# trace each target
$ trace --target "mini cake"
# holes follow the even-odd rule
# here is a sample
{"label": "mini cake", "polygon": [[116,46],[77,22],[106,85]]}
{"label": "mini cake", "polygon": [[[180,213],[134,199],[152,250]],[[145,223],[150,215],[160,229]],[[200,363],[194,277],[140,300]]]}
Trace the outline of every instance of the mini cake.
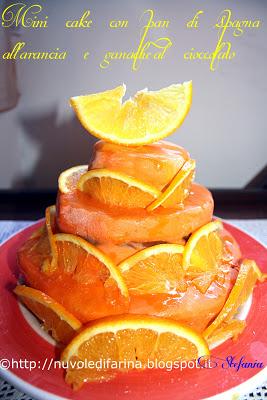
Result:
{"label": "mini cake", "polygon": [[[122,104],[121,99],[125,91],[124,86],[103,93],[73,98],[71,103],[84,127],[90,132],[101,139],[94,146],[93,156],[88,164],[71,168],[60,174],[56,206],[47,207],[45,222],[27,241],[18,252],[18,262],[28,288],[19,285],[15,291],[26,305],[34,312],[56,339],[69,344],[63,354],[63,360],[71,359],[78,347],[77,343],[85,343],[89,346],[94,330],[121,326],[124,333],[134,326],[136,332],[150,326],[162,332],[163,327],[188,341],[187,345],[178,345],[177,337],[170,339],[168,353],[174,357],[191,359],[209,353],[208,345],[214,342],[214,337],[235,336],[244,329],[245,323],[234,319],[236,310],[248,297],[258,279],[263,281],[264,277],[253,260],[243,260],[238,244],[230,233],[224,227],[221,221],[213,219],[213,197],[207,188],[194,182],[196,164],[186,149],[170,142],[161,140],[181,124],[190,107],[192,86],[190,82],[181,85],[174,85],[156,92],[138,92],[135,98]],[[75,368],[67,373],[67,382],[79,387],[84,381],[100,379],[97,371],[78,373]],[[83,358],[91,355],[84,350],[76,357]],[[192,342],[197,349],[192,352]],[[140,338],[145,341],[145,334]]]}

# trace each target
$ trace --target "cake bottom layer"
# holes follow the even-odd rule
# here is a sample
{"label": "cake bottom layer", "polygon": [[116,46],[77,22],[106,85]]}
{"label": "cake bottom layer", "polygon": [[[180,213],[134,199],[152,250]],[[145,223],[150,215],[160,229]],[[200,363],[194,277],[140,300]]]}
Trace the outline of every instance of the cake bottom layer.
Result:
{"label": "cake bottom layer", "polygon": [[171,318],[187,325],[200,332],[204,330],[208,324],[221,310],[226,300],[233,285],[236,276],[235,269],[229,265],[224,271],[224,283],[222,285],[219,279],[215,279],[209,288],[206,293],[201,293],[194,285],[190,285],[185,292],[178,292],[174,294],[156,294],[136,295],[130,296],[130,304],[125,303],[118,293],[114,296],[109,293],[107,298],[101,285],[91,284],[84,284],[75,280],[75,278],[62,274],[58,276],[48,276],[40,270],[36,257],[25,247],[19,254],[19,263],[28,285],[45,293],[61,304],[70,312],[83,323],[110,315],[128,313],[154,315],[162,317]]}
{"label": "cake bottom layer", "polygon": [[170,318],[176,320],[181,323],[186,325],[199,332],[203,332],[208,325],[217,315],[222,309],[236,279],[236,270],[229,265],[224,268],[224,281],[223,286],[218,278],[216,278],[206,292],[202,293],[193,285],[189,285],[186,292],[179,292],[176,294],[160,294],[132,295],[130,301],[129,313],[154,315],[159,317]]}
{"label": "cake bottom layer", "polygon": [[60,231],[78,235],[93,243],[100,242],[111,242],[115,244],[134,242],[138,243],[165,242],[183,244],[185,239],[195,230],[212,220],[213,208],[213,199],[211,193],[204,187],[197,184],[193,184],[190,194],[185,201],[183,209],[165,209],[161,207],[154,211],[150,212],[144,209],[125,209],[108,207],[95,201],[86,194],[77,191],[67,194],[58,192],[57,203],[57,224]]}
{"label": "cake bottom layer", "polygon": [[[110,286],[106,288],[101,280],[81,279],[80,271],[67,272],[59,265],[57,270],[47,273],[42,270],[44,259],[50,254],[49,245],[45,247],[40,241],[40,235],[29,239],[18,252],[18,260],[20,268],[28,285],[45,293],[61,304],[70,312],[83,323],[110,315],[129,313],[152,315],[174,319],[189,326],[201,333],[210,322],[221,310],[235,281],[237,274],[237,270],[234,266],[238,264],[240,253],[239,247],[232,236],[226,230],[222,232],[225,249],[229,256],[229,264],[222,265],[205,293],[195,286],[193,278],[188,278],[186,291],[173,290],[169,293],[138,294],[130,292],[129,300],[122,296],[117,286]],[[110,248],[107,244],[105,254],[110,256],[107,250],[114,252],[116,250],[114,246]],[[112,256],[114,264],[116,259]],[[125,248],[122,252],[126,255]],[[205,271],[202,275],[205,279]]]}

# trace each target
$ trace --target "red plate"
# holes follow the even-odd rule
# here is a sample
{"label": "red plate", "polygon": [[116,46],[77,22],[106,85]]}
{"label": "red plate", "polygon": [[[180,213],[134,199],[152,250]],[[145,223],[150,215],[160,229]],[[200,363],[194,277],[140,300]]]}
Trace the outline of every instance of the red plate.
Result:
{"label": "red plate", "polygon": [[[12,290],[16,284],[18,276],[18,270],[16,262],[16,253],[18,248],[41,223],[39,222],[16,234],[5,242],[0,249],[1,268],[0,273],[0,359],[4,368],[7,360],[21,361],[20,368],[13,361],[13,366],[7,370],[0,369],[2,377],[10,382],[21,390],[37,399],[83,399],[106,400],[115,399],[119,400],[160,399],[205,399],[211,397],[215,399],[223,399],[232,398],[233,394],[240,394],[248,392],[261,383],[267,376],[267,368],[250,367],[237,370],[233,368],[222,368],[227,364],[221,360],[232,355],[237,363],[243,355],[245,362],[267,364],[267,283],[257,285],[254,291],[252,304],[247,319],[247,327],[237,342],[229,340],[212,351],[212,356],[217,357],[218,364],[216,368],[208,369],[188,369],[181,371],[176,369],[169,372],[161,370],[149,370],[142,372],[133,372],[119,376],[113,381],[100,384],[88,384],[75,394],[65,383],[63,377],[63,370],[54,368],[48,369],[48,363],[53,359],[58,358],[59,350],[37,333],[25,319]],[[255,259],[262,270],[267,272],[267,251],[265,247],[247,234],[232,226],[225,223],[226,228],[234,235],[240,245],[244,257]],[[30,371],[25,365],[31,361],[36,361],[36,367]]]}

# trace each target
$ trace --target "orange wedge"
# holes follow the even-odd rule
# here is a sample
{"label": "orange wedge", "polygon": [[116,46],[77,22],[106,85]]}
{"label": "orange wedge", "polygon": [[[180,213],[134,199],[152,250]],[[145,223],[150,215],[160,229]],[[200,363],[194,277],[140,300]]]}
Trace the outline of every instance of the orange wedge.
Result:
{"label": "orange wedge", "polygon": [[160,191],[154,187],[122,173],[106,169],[94,169],[96,170],[91,170],[81,176],[77,186],[79,190],[88,194],[93,198],[105,204],[112,206],[117,206],[131,208],[146,207],[153,200],[160,195]]}
{"label": "orange wedge", "polygon": [[68,274],[72,274],[75,280],[85,283],[91,283],[100,279],[104,285],[108,282],[108,285],[111,285],[111,281],[116,284],[123,296],[128,297],[128,289],[118,269],[108,257],[94,246],[78,236],[70,234],[59,233],[54,236],[57,245],[58,255],[58,265],[61,270]]}
{"label": "orange wedge", "polygon": [[66,344],[73,338],[82,325],[81,322],[70,313],[61,305],[41,291],[23,285],[19,285],[14,290],[15,294],[19,297],[20,300],[37,318],[43,322],[44,329],[50,333],[56,341]]}
{"label": "orange wedge", "polygon": [[154,210],[160,206],[167,208],[178,206],[183,206],[183,203],[186,197],[189,195],[191,184],[194,178],[195,168],[195,161],[190,159],[190,160],[186,161],[180,170],[159,197],[147,207],[147,210],[150,211]]}
{"label": "orange wedge", "polygon": [[119,270],[120,270],[129,290],[130,294],[137,294],[170,293],[174,294],[178,291],[186,291],[187,286],[184,280],[184,271],[181,265],[182,263],[183,246],[174,244],[161,244],[149,247],[138,252],[128,258],[118,265]]}
{"label": "orange wedge", "polygon": [[209,223],[203,226],[193,233],[190,237],[186,244],[183,256],[183,268],[187,270],[188,268],[192,271],[200,272],[202,271],[213,272],[217,270],[219,264],[223,257],[223,241],[220,236],[219,232],[223,229],[222,223],[218,220]]}
{"label": "orange wedge", "polygon": [[125,93],[126,89],[125,85],[118,86],[114,89],[99,93],[83,96],[71,97],[70,102],[78,118],[85,129],[93,135],[106,141],[129,146],[134,146],[148,144],[159,140],[166,137],[175,131],[182,123],[190,108],[192,99],[192,81],[181,84],[175,84],[158,91],[150,91],[144,90],[137,92],[134,96],[122,104],[122,99]]}
{"label": "orange wedge", "polygon": [[254,261],[245,259],[241,264],[238,275],[236,281],[224,306],[221,311],[216,318],[207,328],[204,332],[204,336],[207,338],[211,336],[215,330],[223,324],[231,321],[238,309],[240,305],[244,303],[248,298],[252,292],[255,285],[258,279],[258,276],[253,266]]}
{"label": "orange wedge", "polygon": [[[141,315],[126,315],[104,319],[93,322],[72,340],[62,353],[61,359],[64,364],[68,363],[68,367],[65,381],[76,389],[80,388],[85,382],[106,380],[112,378],[118,371],[133,368],[138,364],[138,368],[145,368],[148,364],[148,360],[166,362],[197,359],[199,357],[209,355],[209,349],[202,337],[191,329],[172,320]],[[98,369],[93,367],[80,369],[76,366],[74,362],[90,360],[94,363],[108,360],[113,363],[113,367],[102,364]],[[123,366],[118,363],[123,361]]]}
{"label": "orange wedge", "polygon": [[76,189],[78,180],[81,176],[88,171],[88,166],[86,165],[79,165],[81,166],[76,166],[68,169],[62,172],[59,177],[58,181],[58,185],[59,189],[62,193],[69,193]]}

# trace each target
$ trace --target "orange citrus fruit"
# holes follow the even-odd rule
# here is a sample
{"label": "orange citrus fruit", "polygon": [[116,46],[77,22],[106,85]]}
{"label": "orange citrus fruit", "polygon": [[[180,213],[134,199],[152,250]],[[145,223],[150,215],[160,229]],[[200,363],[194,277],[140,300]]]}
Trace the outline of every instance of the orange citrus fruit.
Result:
{"label": "orange citrus fruit", "polygon": [[74,274],[76,280],[80,280],[84,283],[89,283],[100,279],[105,285],[108,280],[109,285],[111,280],[115,282],[123,296],[128,297],[128,289],[118,269],[108,257],[93,245],[78,236],[63,233],[59,233],[54,235],[58,251],[58,265],[60,269],[69,274]]}
{"label": "orange citrus fruit", "polygon": [[242,333],[246,326],[246,321],[242,320],[235,319],[227,323],[223,323],[220,327],[216,328],[214,332],[207,338],[207,342],[209,346],[210,349],[214,347],[231,338],[234,340],[237,340],[238,336]]}
{"label": "orange citrus fruit", "polygon": [[187,287],[184,280],[184,271],[182,267],[182,256],[184,247],[176,244],[161,244],[149,247],[138,252],[128,258],[118,265],[124,279],[129,290],[130,294],[163,293],[175,293],[178,291],[186,291]]}
{"label": "orange citrus fruit", "polygon": [[242,255],[241,252],[240,248],[236,240],[235,239],[225,227],[221,231],[220,229],[219,233],[224,245],[223,254],[223,263],[234,265],[238,265],[239,261],[240,260]]}
{"label": "orange citrus fruit", "polygon": [[[82,273],[80,268],[72,273],[64,271],[64,263],[60,264],[55,272],[48,274],[41,271],[42,260],[50,255],[50,247],[47,239],[45,247],[42,239],[36,237],[28,240],[18,252],[19,265],[29,285],[46,293],[61,304],[83,323],[109,315],[128,313],[154,315],[174,319],[193,328],[200,333],[207,327],[208,323],[216,317],[222,308],[236,279],[237,271],[229,264],[223,265],[216,274],[211,283],[204,280],[208,272],[194,273],[187,270],[185,279],[188,284],[187,291],[179,293],[177,286],[178,295],[175,291],[168,293],[152,293],[136,294],[130,293],[130,300],[122,295],[116,283],[109,287],[110,282],[99,279],[99,272],[104,267],[92,258],[96,269],[95,279],[91,279],[89,273]],[[130,243],[123,245],[117,245],[109,243],[99,243],[94,245],[103,252],[116,264],[148,246],[154,243]],[[65,256],[68,257],[68,251],[66,247]],[[230,233],[226,237],[230,240]]]}
{"label": "orange citrus fruit", "polygon": [[[223,242],[223,257],[222,261],[218,270],[204,271],[193,271],[189,268],[187,271],[186,278],[188,277],[193,285],[202,293],[206,293],[212,282],[216,281],[216,284],[223,286],[225,283],[225,273],[228,269],[228,265],[235,273],[233,266],[237,266],[241,256],[240,248],[232,235],[224,227],[219,233],[220,237]],[[234,274],[234,281],[236,278],[237,274]]]}
{"label": "orange citrus fruit", "polygon": [[54,234],[54,238],[57,248],[57,268],[49,273],[45,272],[42,267],[45,259],[51,257],[51,251],[47,233],[45,235],[28,239],[24,245],[19,249],[18,256],[18,261],[22,272],[28,285],[42,291],[64,306],[70,312],[83,323],[109,315],[124,313],[128,311],[129,305],[128,291],[120,272],[110,258],[104,254],[94,246],[78,236],[65,234]]}
{"label": "orange citrus fruit", "polygon": [[177,174],[165,189],[160,196],[147,207],[147,210],[150,211],[154,210],[160,206],[167,208],[178,206],[183,206],[184,200],[189,194],[192,182],[194,178],[195,168],[195,161],[190,159],[191,160],[186,161],[182,167]]}
{"label": "orange citrus fruit", "polygon": [[44,329],[52,335],[55,340],[67,344],[75,335],[82,325],[80,321],[69,312],[60,304],[44,293],[38,290],[23,285],[19,285],[13,290],[23,304],[40,320],[43,322]]}
{"label": "orange citrus fruit", "polygon": [[[262,272],[257,264],[254,260],[249,260],[249,262],[254,270],[255,274],[256,273],[258,281],[261,282],[265,282],[263,281],[267,280],[267,274]],[[247,260],[246,262],[248,262]]]}
{"label": "orange citrus fruit", "polygon": [[231,321],[240,305],[244,303],[248,298],[252,292],[255,285],[258,279],[258,276],[254,269],[253,265],[254,261],[245,259],[241,264],[237,278],[235,283],[224,306],[218,315],[215,319],[207,328],[204,332],[204,336],[207,338],[211,336],[216,329],[222,325],[222,323]]}
{"label": "orange citrus fruit", "polygon": [[[33,262],[37,262],[39,266],[40,270],[46,274],[50,272],[54,272],[56,269],[56,265],[51,266],[52,260],[57,258],[57,248],[53,246],[52,231],[52,227],[51,218],[55,218],[55,214],[53,214],[53,205],[50,211],[50,207],[47,207],[46,212],[46,219],[45,223],[33,232],[28,240],[24,244],[20,249],[18,255],[20,254],[20,251],[24,252],[24,248],[27,249],[28,256],[31,257]],[[51,242],[52,244],[53,250],[51,249]],[[53,251],[55,256],[53,258]]]}
{"label": "orange citrus fruit", "polygon": [[74,190],[76,189],[77,183],[79,179],[82,175],[88,171],[88,166],[86,165],[80,165],[68,169],[62,172],[59,177],[58,180],[58,184],[59,190],[63,193],[69,193]]}
{"label": "orange citrus fruit", "polygon": [[91,170],[81,176],[77,186],[79,190],[88,194],[95,199],[103,203],[111,206],[115,206],[133,208],[141,207],[142,208],[146,207],[154,199],[159,196],[160,192],[154,187],[122,173],[106,169],[94,169],[96,170]]}
{"label": "orange citrus fruit", "polygon": [[183,257],[183,265],[184,269],[189,269],[196,272],[201,271],[216,271],[218,267],[219,263],[223,257],[223,242],[219,234],[223,227],[222,223],[218,220],[209,223],[203,226],[193,233],[190,237],[185,246]]}
{"label": "orange citrus fruit", "polygon": [[[168,319],[138,315],[128,315],[106,318],[102,320],[93,322],[73,339],[65,349],[62,354],[61,359],[63,363],[68,363],[68,367],[65,381],[76,389],[80,387],[86,382],[110,379],[116,372],[134,367],[139,361],[139,368],[145,368],[148,364],[148,360],[153,361],[169,362],[183,360],[192,360],[202,356],[209,355],[209,350],[205,341],[201,336],[191,329],[176,322]],[[113,363],[117,363],[118,368],[113,369],[103,366],[99,368],[87,368],[79,369],[75,366],[75,362],[89,360],[95,363],[110,359]],[[118,364],[122,361],[128,364],[121,366]]]}
{"label": "orange citrus fruit", "polygon": [[56,207],[54,206],[50,206],[52,207],[47,207],[45,213],[45,226],[47,233],[47,237],[49,242],[51,255],[49,256],[51,257],[46,258],[43,263],[42,268],[43,271],[49,273],[55,271],[57,267],[57,248],[54,237],[54,234],[56,230]]}
{"label": "orange citrus fruit", "polygon": [[125,85],[119,86],[112,90],[90,95],[71,97],[70,102],[78,118],[85,129],[93,135],[106,141],[129,146],[133,146],[142,145],[154,142],[166,137],[175,131],[182,123],[190,108],[192,99],[192,81],[181,84],[175,84],[157,91],[151,91],[143,90],[136,93],[134,97],[122,103],[122,99],[125,93],[126,89]]}

